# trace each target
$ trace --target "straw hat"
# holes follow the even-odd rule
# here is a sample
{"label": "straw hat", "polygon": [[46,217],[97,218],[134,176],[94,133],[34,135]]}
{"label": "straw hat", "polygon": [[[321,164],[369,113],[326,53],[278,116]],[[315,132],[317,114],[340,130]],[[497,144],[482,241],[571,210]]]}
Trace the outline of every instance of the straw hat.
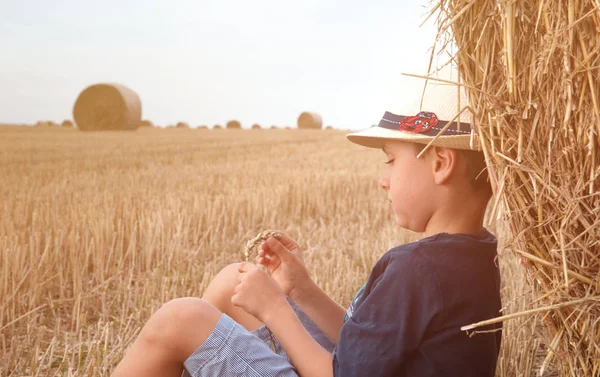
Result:
{"label": "straw hat", "polygon": [[454,66],[448,65],[435,73],[418,77],[402,75],[402,84],[398,93],[400,97],[395,100],[389,111],[385,112],[378,125],[364,130],[345,135],[347,139],[357,144],[373,148],[381,148],[384,140],[398,140],[464,150],[482,150],[472,129],[473,119],[466,92],[460,82],[458,72]]}

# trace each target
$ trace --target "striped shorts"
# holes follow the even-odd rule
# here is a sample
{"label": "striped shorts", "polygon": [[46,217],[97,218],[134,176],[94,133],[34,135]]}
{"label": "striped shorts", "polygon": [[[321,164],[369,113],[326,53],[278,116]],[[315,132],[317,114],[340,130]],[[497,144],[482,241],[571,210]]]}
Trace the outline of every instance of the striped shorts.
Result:
{"label": "striped shorts", "polygon": [[[274,336],[276,352],[271,349],[268,329],[264,326],[251,332],[223,313],[217,324],[205,342],[185,360],[183,376],[188,377],[238,377],[298,377],[296,370],[292,365],[285,351]],[[329,352],[333,352],[335,345],[300,308],[297,304],[288,297],[288,301],[305,328],[314,339]]]}

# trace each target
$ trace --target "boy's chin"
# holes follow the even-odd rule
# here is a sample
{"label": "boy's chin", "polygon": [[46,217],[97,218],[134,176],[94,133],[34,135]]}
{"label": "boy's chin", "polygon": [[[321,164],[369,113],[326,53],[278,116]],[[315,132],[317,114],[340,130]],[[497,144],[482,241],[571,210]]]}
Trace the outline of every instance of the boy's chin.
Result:
{"label": "boy's chin", "polygon": [[417,233],[421,233],[425,230],[419,229],[415,229],[413,226],[412,228],[407,220],[407,219],[402,216],[400,216],[396,214],[394,214],[395,221],[399,228],[412,232]]}

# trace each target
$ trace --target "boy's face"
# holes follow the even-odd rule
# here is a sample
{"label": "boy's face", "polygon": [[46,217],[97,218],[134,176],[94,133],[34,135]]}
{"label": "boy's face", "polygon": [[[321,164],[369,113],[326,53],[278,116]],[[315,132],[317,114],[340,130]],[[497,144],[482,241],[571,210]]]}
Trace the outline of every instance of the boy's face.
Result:
{"label": "boy's face", "polygon": [[390,162],[383,169],[379,184],[386,191],[394,212],[396,221],[400,227],[416,232],[424,232],[426,226],[434,211],[436,186],[430,164],[424,157],[417,159],[417,155],[420,149],[413,143],[398,141],[386,141],[382,149],[387,157],[386,162]]}

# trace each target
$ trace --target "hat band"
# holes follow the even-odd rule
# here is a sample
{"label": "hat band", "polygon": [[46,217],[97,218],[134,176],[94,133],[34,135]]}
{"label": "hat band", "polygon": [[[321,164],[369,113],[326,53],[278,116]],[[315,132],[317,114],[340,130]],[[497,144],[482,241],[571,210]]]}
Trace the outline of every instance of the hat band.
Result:
{"label": "hat band", "polygon": [[470,123],[464,122],[460,122],[460,130],[459,127],[459,122],[454,121],[448,126],[449,121],[440,120],[434,112],[422,111],[413,116],[397,115],[386,111],[378,125],[380,127],[392,130],[397,130],[420,134],[427,136],[435,137],[443,130],[441,136],[467,135],[471,133],[471,127]]}

